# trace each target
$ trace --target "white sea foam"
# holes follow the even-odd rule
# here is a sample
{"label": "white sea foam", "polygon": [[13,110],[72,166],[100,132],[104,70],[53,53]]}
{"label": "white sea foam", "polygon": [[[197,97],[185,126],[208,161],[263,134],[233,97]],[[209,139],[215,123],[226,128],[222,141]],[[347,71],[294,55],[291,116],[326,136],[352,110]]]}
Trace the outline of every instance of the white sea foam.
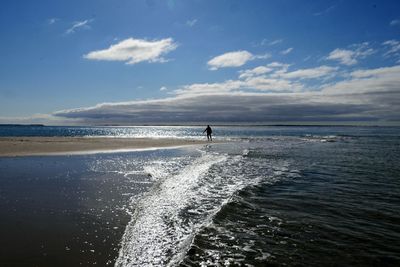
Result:
{"label": "white sea foam", "polygon": [[[192,233],[204,222],[180,216],[180,212],[197,201],[201,182],[202,178],[207,172],[213,164],[221,163],[226,160],[226,156],[212,155],[208,154],[202,156],[184,169],[176,175],[167,176],[158,183],[149,194],[143,197],[139,204],[137,205],[135,213],[124,234],[122,242],[122,246],[117,260],[115,266],[143,266],[166,265],[177,260],[173,256],[177,257],[184,248],[190,245]],[[161,174],[148,166],[147,170],[157,174]]]}
{"label": "white sea foam", "polygon": [[131,221],[126,228],[121,244],[121,248],[115,266],[121,267],[132,266],[172,266],[178,264],[184,259],[197,233],[206,226],[212,225],[213,218],[224,206],[232,200],[232,196],[237,192],[250,185],[255,185],[266,180],[272,183],[280,179],[280,174],[289,170],[286,162],[272,166],[265,159],[247,160],[250,152],[246,149],[227,154],[213,152],[212,147],[205,147],[205,151],[201,151],[202,155],[194,159],[176,159],[171,164],[167,161],[159,162],[149,162],[143,167],[143,171],[152,175],[155,183],[152,189],[134,201],[135,211]]}

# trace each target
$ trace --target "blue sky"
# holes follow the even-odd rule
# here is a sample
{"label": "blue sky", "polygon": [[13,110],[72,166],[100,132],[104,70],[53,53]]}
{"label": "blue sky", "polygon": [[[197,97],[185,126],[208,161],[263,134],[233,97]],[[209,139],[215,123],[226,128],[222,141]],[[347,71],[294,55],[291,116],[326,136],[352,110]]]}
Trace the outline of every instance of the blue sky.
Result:
{"label": "blue sky", "polygon": [[1,56],[0,69],[0,123],[93,124],[177,123],[198,122],[259,122],[340,123],[399,124],[400,80],[400,1],[394,1],[193,1],[179,0],[161,1],[116,1],[104,0],[82,1],[2,1],[0,11]]}

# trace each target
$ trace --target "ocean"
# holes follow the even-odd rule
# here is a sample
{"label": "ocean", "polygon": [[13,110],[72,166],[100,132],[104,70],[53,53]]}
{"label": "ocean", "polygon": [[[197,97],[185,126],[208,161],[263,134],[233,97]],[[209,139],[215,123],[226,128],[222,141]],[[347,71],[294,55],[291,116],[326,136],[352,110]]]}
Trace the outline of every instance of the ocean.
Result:
{"label": "ocean", "polygon": [[[0,266],[263,266],[400,266],[400,127],[248,126],[213,127],[214,140],[228,142],[178,148],[83,155],[12,157],[0,157],[0,234],[2,242],[0,253]],[[89,127],[0,126],[0,136],[100,136],[205,139],[202,128],[193,126]]]}

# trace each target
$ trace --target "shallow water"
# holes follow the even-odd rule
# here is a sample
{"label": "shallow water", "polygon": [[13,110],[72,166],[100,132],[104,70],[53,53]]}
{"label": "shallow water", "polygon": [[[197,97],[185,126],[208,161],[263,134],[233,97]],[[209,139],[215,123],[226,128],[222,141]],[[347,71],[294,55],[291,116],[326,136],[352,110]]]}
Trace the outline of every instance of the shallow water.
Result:
{"label": "shallow water", "polygon": [[[2,235],[12,245],[0,255],[0,263],[7,263],[11,266],[69,266],[73,263],[124,266],[371,266],[400,266],[400,168],[398,163],[400,148],[399,128],[349,127],[302,127],[226,128],[214,130],[233,142],[225,144],[213,144],[191,148],[67,157],[0,158],[1,197]],[[168,128],[170,132],[196,131],[192,128]],[[36,251],[30,249],[41,243],[52,245]],[[23,241],[26,234],[33,241],[27,245]],[[29,255],[24,261],[18,260],[20,255]]]}
{"label": "shallow water", "polygon": [[363,140],[349,140],[345,142],[300,144],[292,143],[283,151],[277,154],[266,148],[250,149],[247,160],[251,162],[248,170],[257,170],[255,175],[261,175],[259,165],[265,166],[265,161],[273,161],[271,174],[264,174],[260,182],[238,191],[214,218],[211,224],[203,228],[197,235],[181,266],[203,264],[209,265],[246,264],[258,266],[269,265],[304,266],[397,266],[400,262],[400,218],[399,214],[400,196],[400,170],[397,163],[400,148],[392,145],[386,147],[380,142],[366,146]]}

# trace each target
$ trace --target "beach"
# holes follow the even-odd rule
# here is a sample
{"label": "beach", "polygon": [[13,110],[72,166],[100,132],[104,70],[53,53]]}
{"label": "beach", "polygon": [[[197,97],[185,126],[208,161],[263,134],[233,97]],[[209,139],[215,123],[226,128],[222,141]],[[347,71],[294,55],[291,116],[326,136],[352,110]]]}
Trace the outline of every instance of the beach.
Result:
{"label": "beach", "polygon": [[207,141],[184,139],[160,138],[123,138],[101,137],[62,137],[58,136],[56,137],[0,137],[0,156],[4,157],[43,155],[71,154],[88,153],[108,152],[115,151],[125,151],[155,148],[176,147],[180,146],[204,144]]}
{"label": "beach", "polygon": [[400,140],[400,128],[390,127],[235,127],[213,127],[216,141],[208,142],[202,133],[203,127],[172,126],[104,127],[28,126],[4,127],[0,128],[0,153],[17,156],[0,156],[0,235],[4,244],[0,253],[0,266],[113,266],[120,267],[145,266],[332,266],[400,266],[399,239],[400,228],[399,203],[400,189],[398,156]]}

